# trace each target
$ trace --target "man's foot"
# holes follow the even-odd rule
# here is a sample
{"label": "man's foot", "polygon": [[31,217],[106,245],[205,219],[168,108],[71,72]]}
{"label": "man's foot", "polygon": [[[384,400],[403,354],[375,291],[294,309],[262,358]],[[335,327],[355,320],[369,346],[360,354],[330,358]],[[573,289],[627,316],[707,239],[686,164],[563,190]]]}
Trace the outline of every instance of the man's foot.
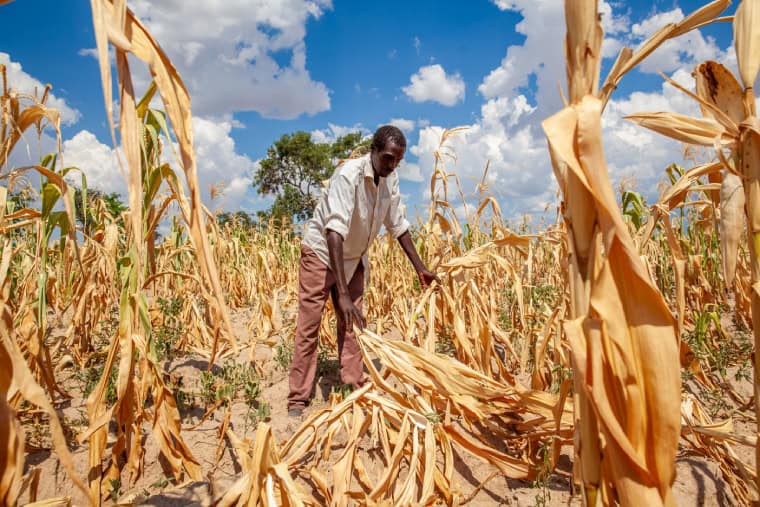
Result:
{"label": "man's foot", "polygon": [[294,418],[300,418],[303,414],[303,410],[305,410],[301,407],[292,407],[288,409],[288,416]]}

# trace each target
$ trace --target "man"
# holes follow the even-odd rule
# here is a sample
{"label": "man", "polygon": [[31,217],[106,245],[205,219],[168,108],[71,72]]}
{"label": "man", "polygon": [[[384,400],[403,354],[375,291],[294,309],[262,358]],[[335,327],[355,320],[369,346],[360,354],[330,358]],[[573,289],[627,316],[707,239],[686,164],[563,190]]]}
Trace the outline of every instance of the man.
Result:
{"label": "man", "polygon": [[306,223],[303,236],[299,274],[299,307],[294,350],[289,378],[288,415],[299,418],[308,402],[316,375],[318,335],[324,305],[329,294],[336,310],[341,382],[358,387],[364,383],[362,357],[353,329],[355,323],[360,329],[366,325],[361,309],[368,248],[382,225],[399,243],[414,267],[422,285],[426,286],[436,279],[435,275],[426,269],[417,252],[408,231],[409,225],[400,208],[399,177],[394,171],[404,157],[407,140],[398,128],[384,125],[374,133],[369,155],[346,161],[335,170],[315,209],[313,218]]}

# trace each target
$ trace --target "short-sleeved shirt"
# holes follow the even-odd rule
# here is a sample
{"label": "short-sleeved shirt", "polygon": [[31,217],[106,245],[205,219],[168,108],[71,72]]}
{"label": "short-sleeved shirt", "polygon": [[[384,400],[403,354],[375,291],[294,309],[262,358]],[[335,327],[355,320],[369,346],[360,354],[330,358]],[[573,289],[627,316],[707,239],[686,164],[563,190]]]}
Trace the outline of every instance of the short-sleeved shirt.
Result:
{"label": "short-sleeved shirt", "polygon": [[369,154],[362,157],[346,161],[336,169],[327,186],[323,191],[312,217],[305,225],[302,244],[313,250],[321,261],[330,266],[326,237],[327,230],[333,230],[343,237],[344,272],[347,280],[350,280],[360,260],[364,257],[363,265],[366,273],[370,270],[365,256],[370,245],[383,225],[393,237],[397,238],[409,229],[409,224],[402,211],[400,201],[399,179],[395,171],[385,178],[379,178],[379,183],[375,186],[373,170]]}

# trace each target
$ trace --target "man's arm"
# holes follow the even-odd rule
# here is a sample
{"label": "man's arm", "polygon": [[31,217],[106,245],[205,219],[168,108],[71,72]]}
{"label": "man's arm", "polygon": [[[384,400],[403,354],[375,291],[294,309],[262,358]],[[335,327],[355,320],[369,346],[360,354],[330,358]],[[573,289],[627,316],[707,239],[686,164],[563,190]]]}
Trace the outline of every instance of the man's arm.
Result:
{"label": "man's arm", "polygon": [[326,235],[330,264],[331,269],[335,277],[338,296],[336,311],[341,313],[346,323],[347,329],[351,330],[354,322],[361,330],[366,326],[366,322],[361,312],[354,304],[350,295],[344,269],[343,256],[343,245],[344,239],[338,232],[328,229]]}
{"label": "man's arm", "polygon": [[434,281],[440,282],[436,275],[428,270],[420,258],[410,234],[408,230],[398,237],[398,241],[414,268],[423,287],[427,287]]}

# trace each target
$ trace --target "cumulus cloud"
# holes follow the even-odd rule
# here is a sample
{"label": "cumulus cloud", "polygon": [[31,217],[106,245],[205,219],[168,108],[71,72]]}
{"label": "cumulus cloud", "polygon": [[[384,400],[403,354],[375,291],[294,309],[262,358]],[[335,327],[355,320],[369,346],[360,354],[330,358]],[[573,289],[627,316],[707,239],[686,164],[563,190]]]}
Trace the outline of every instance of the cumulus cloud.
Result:
{"label": "cumulus cloud", "polygon": [[[557,89],[557,82],[565,82],[562,42],[546,44],[545,32],[564,33],[563,3],[552,0],[493,0],[498,7],[519,12],[524,17],[515,29],[526,36],[522,44],[509,46],[500,65],[485,76],[478,89],[484,100],[478,117],[462,132],[452,137],[449,144],[457,158],[445,158],[446,170],[458,174],[470,206],[477,202],[476,187],[482,176],[486,163],[490,163],[486,183],[507,216],[517,217],[525,213],[540,214],[555,204],[557,188],[540,122],[563,107]],[[652,203],[658,196],[658,184],[664,177],[664,170],[671,162],[683,163],[683,145],[648,131],[624,119],[626,115],[643,111],[672,111],[699,116],[699,111],[693,101],[665,82],[658,87],[625,95],[613,94],[603,117],[604,148],[613,185],[633,179],[637,188]],[[706,58],[718,58],[730,64],[736,60],[730,48],[720,48],[715,41],[696,33],[654,53],[651,66],[641,69],[647,73],[657,66],[689,89],[694,86],[690,72],[696,62]],[[678,9],[662,13],[653,12],[645,19],[636,20],[635,29],[631,27],[630,13],[623,4],[604,2],[600,10],[607,35],[603,51],[606,58],[613,58],[623,44],[634,47],[663,23],[680,20],[684,14]],[[418,143],[409,149],[418,159],[422,180],[427,182],[435,165],[434,155],[444,130],[442,126],[428,125],[420,130]],[[425,198],[430,198],[426,182],[419,187]],[[532,93],[529,99],[524,88],[531,86]],[[457,201],[456,195],[450,191],[450,197]],[[624,79],[636,79],[634,74]]]}
{"label": "cumulus cloud", "polygon": [[235,143],[230,134],[233,127],[232,123],[228,121],[217,122],[197,117],[193,121],[193,126],[197,159],[199,183],[204,201],[210,202],[210,191],[213,186],[221,185],[223,189],[221,198],[217,205],[221,208],[227,210],[247,209],[251,207],[253,194],[252,184],[255,165],[253,161],[245,156],[237,153]]}
{"label": "cumulus cloud", "polygon": [[[648,200],[653,201],[658,195],[657,184],[665,177],[664,169],[671,163],[683,163],[682,156],[684,145],[627,121],[624,117],[634,113],[648,111],[670,111],[697,117],[702,116],[696,102],[667,83],[663,83],[660,89],[649,92],[634,92],[626,97],[614,98],[609,102],[603,117],[603,133],[605,152],[611,177],[614,182],[627,180],[635,182],[637,191],[643,191]],[[694,82],[689,72],[683,68],[673,74],[672,78],[684,86],[693,90]]]}
{"label": "cumulus cloud", "polygon": [[[0,64],[5,65],[6,67],[7,78],[9,86],[17,91],[25,94],[41,96],[45,88],[44,84],[24,71],[20,63],[12,61],[8,53],[0,52]],[[46,103],[49,107],[57,109],[60,113],[61,117],[61,122],[66,125],[70,125],[75,123],[79,120],[81,115],[78,110],[69,106],[64,99],[57,97],[55,93],[51,93]]]}
{"label": "cumulus cloud", "polygon": [[400,179],[413,182],[422,182],[424,179],[419,164],[410,162],[404,159],[396,170]]}
{"label": "cumulus cloud", "polygon": [[447,75],[442,66],[438,64],[420,67],[417,73],[413,74],[410,79],[410,84],[402,88],[405,94],[415,102],[434,101],[446,106],[452,106],[465,99],[465,84],[460,74]]}
{"label": "cumulus cloud", "polygon": [[197,0],[157,2],[137,0],[130,4],[137,16],[143,20],[180,71],[193,99],[193,113],[205,116],[242,111],[255,111],[268,118],[291,119],[303,114],[312,115],[330,108],[329,90],[322,82],[312,80],[306,64],[306,23],[311,19],[319,19],[326,10],[333,8],[330,0],[289,0],[277,2],[258,2],[253,5],[247,0],[228,0],[220,3]]}
{"label": "cumulus cloud", "polygon": [[[478,87],[478,91],[487,99],[506,96],[513,97],[520,94],[520,89],[528,86],[532,78],[535,78],[535,103],[539,109],[539,115],[547,115],[561,107],[561,100],[557,90],[557,82],[565,82],[564,39],[555,39],[555,43],[547,44],[546,33],[564,34],[566,30],[564,18],[564,3],[553,0],[493,0],[499,9],[516,11],[524,17],[515,27],[516,32],[526,37],[523,44],[509,46],[500,65],[489,73]],[[607,36],[603,46],[604,56],[614,56],[622,46],[620,42],[610,37],[628,30],[629,23],[627,13],[620,13],[614,10],[609,2],[604,1],[599,4],[603,27]]]}
{"label": "cumulus cloud", "polygon": [[[88,187],[108,193],[115,192],[125,197],[128,193],[127,183],[119,168],[118,161],[116,154],[112,146],[100,142],[94,134],[86,130],[82,130],[73,137],[63,142],[63,159],[65,165],[78,167],[86,176]],[[75,174],[69,180],[72,184],[79,185],[80,181],[79,175]]]}
{"label": "cumulus cloud", "polygon": [[51,132],[51,129],[46,129],[38,139],[35,129],[31,128],[25,132],[9,155],[8,160],[3,162],[3,167],[8,170],[11,170],[26,166],[38,164],[42,158],[48,154],[58,152],[58,141]]}
{"label": "cumulus cloud", "polygon": [[406,133],[412,132],[415,127],[416,122],[413,120],[402,118],[391,118],[388,122],[388,124],[395,126]]}
{"label": "cumulus cloud", "polygon": [[[470,125],[464,125],[466,129],[450,138],[448,145],[455,154],[455,158],[444,157],[445,171],[457,174],[470,205],[476,205],[477,196],[472,195],[481,180],[487,164],[491,164],[485,181],[489,192],[497,198],[507,215],[527,213],[541,213],[553,197],[554,187],[551,180],[545,141],[536,125],[525,124],[517,129],[499,120],[499,113],[509,109],[519,110],[523,107],[524,114],[530,114],[530,109],[521,105],[527,103],[525,96],[512,99],[496,99],[489,101],[482,106],[480,120]],[[434,152],[438,148],[444,129],[438,126],[431,126],[421,129],[419,143],[411,148],[411,152],[419,157],[418,163],[422,170],[422,181],[428,181],[435,165]],[[457,194],[450,188],[450,200],[457,201]],[[422,187],[426,198],[430,197],[426,183]]]}
{"label": "cumulus cloud", "polygon": [[[685,35],[668,41],[658,48],[640,65],[639,71],[653,73],[660,71],[665,72],[672,72],[686,65],[693,65],[708,60],[726,61],[726,52],[719,48],[714,38],[704,36],[698,31],[693,31]],[[669,23],[676,23],[684,18],[684,14],[679,7],[669,11],[655,14],[644,20],[631,26],[631,45],[641,44],[661,27]]]}
{"label": "cumulus cloud", "polygon": [[312,141],[316,143],[333,143],[340,137],[357,132],[361,133],[363,137],[371,134],[368,129],[364,128],[360,123],[355,124],[352,126],[343,126],[331,123],[328,122],[328,127],[324,129],[317,129],[311,132]]}
{"label": "cumulus cloud", "polygon": [[[268,199],[258,196],[252,187],[253,175],[256,166],[254,161],[237,153],[235,143],[230,134],[233,126],[230,120],[210,120],[195,116],[193,124],[198,173],[198,181],[203,202],[208,206],[233,211],[240,209],[251,211],[262,208],[268,203]],[[126,197],[128,191],[125,180],[120,171],[115,151],[111,146],[100,142],[92,132],[84,130],[63,143],[63,155],[66,166],[78,166],[86,175],[89,187],[109,193],[116,192]],[[181,176],[182,172],[174,160],[168,147],[163,154],[164,158]],[[222,189],[221,196],[212,202],[211,195],[211,188],[216,186]],[[78,184],[78,176],[74,176],[72,183]]]}
{"label": "cumulus cloud", "polygon": [[564,55],[563,42],[555,37],[553,44],[547,44],[546,33],[565,34],[564,13],[564,3],[551,0],[518,0],[512,1],[496,0],[498,8],[516,11],[524,17],[515,27],[516,32],[526,37],[523,44],[509,46],[499,66],[491,71],[483,80],[478,89],[479,93],[487,99],[503,97],[514,97],[520,94],[519,89],[528,86],[532,75],[536,80],[535,102],[546,113],[560,109],[561,101],[556,88],[558,82],[564,81]]}

